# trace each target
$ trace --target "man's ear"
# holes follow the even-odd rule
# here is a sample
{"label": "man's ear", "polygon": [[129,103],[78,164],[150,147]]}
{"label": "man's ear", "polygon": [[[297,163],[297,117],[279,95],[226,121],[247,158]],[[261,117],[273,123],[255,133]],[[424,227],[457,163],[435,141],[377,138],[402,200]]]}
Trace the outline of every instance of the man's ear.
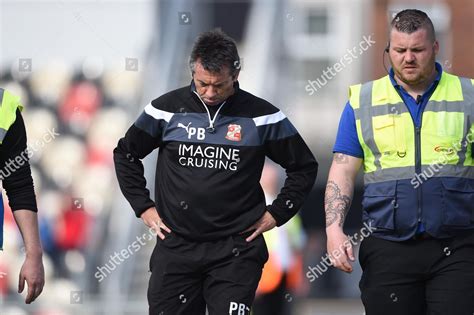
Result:
{"label": "man's ear", "polygon": [[436,56],[438,54],[439,50],[439,43],[436,39],[433,44],[433,50]]}
{"label": "man's ear", "polygon": [[233,81],[236,82],[240,73],[240,70],[239,70],[234,74],[233,79]]}

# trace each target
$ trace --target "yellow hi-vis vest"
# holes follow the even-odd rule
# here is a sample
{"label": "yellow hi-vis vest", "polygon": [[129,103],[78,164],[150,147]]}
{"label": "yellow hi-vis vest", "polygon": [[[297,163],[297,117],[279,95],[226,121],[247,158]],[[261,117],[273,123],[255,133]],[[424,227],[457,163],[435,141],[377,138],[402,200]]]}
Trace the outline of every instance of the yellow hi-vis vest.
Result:
{"label": "yellow hi-vis vest", "polygon": [[374,81],[350,87],[350,104],[354,111],[357,133],[364,155],[364,174],[363,221],[376,228],[374,233],[385,239],[396,240],[408,239],[416,233],[418,225],[422,223],[428,233],[439,238],[450,237],[461,231],[474,229],[474,161],[473,157],[474,125],[474,80],[459,77],[443,72],[436,88],[428,101],[422,114],[421,127],[416,127],[409,111],[388,76]]}
{"label": "yellow hi-vis vest", "polygon": [[15,122],[16,118],[16,110],[19,108],[21,111],[24,107],[20,104],[19,97],[12,94],[8,91],[0,88],[0,145],[1,145],[5,136],[11,125]]}
{"label": "yellow hi-vis vest", "polygon": [[[23,108],[19,101],[19,97],[15,96],[9,92],[1,88],[0,89],[0,145],[2,144],[5,137],[9,129],[16,119],[16,110],[19,108],[21,111]],[[3,248],[3,233],[4,215],[4,211],[2,193],[0,188],[0,250],[4,249]]]}

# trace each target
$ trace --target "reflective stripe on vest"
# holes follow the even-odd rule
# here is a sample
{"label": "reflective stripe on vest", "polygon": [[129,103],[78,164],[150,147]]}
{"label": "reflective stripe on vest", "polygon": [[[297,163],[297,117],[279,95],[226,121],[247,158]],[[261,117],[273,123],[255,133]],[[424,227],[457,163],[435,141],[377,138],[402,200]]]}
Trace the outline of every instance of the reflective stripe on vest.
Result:
{"label": "reflective stripe on vest", "polygon": [[[350,103],[354,110],[358,138],[364,152],[364,180],[366,184],[399,179],[409,179],[415,177],[415,128],[410,112],[393,86],[389,77],[385,77],[378,80],[350,87]],[[473,112],[474,104],[474,80],[459,77],[443,72],[439,84],[427,103],[422,116],[421,137],[421,168],[422,172],[437,165],[436,172],[431,175],[441,177],[450,176],[474,179],[474,163],[472,151],[472,144],[474,140],[474,116]]]}
{"label": "reflective stripe on vest", "polygon": [[12,94],[8,91],[0,88],[0,144],[2,144],[8,130],[13,123],[16,119],[16,111],[18,107],[21,111],[23,108],[19,101],[19,97]]}

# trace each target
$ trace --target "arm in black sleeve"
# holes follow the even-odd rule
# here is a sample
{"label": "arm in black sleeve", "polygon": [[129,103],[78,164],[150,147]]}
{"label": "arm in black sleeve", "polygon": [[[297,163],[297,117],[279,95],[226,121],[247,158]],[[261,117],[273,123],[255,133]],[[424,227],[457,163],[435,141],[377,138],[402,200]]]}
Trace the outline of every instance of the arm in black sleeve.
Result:
{"label": "arm in black sleeve", "polygon": [[117,146],[114,150],[114,160],[116,173],[121,191],[132,207],[137,217],[138,217],[149,208],[155,206],[155,203],[151,200],[149,191],[146,187],[146,180],[144,176],[144,168],[141,160],[161,144],[161,123],[148,116],[144,111],[135,124],[131,126],[124,137],[120,139]]}
{"label": "arm in black sleeve", "polygon": [[313,185],[317,175],[318,163],[310,150],[300,135],[297,133],[294,135],[281,139],[267,141],[265,146],[267,156],[286,170],[287,177],[283,186],[277,197],[272,204],[267,207],[270,212],[277,222],[277,226],[281,226],[294,216],[303,204]]}
{"label": "arm in black sleeve", "polygon": [[15,122],[11,125],[0,147],[0,163],[1,175],[3,178],[3,185],[8,196],[10,207],[13,211],[21,209],[30,210],[37,213],[37,207],[32,176],[27,149],[27,140],[24,122],[19,110],[17,110]]}

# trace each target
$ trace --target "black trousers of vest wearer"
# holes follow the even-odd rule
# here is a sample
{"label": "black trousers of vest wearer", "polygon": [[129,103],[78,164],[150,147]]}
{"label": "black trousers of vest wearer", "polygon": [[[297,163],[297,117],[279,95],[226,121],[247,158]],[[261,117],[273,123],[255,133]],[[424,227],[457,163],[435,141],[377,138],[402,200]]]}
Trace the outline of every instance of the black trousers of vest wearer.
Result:
{"label": "black trousers of vest wearer", "polygon": [[149,315],[205,315],[207,305],[209,315],[219,315],[223,314],[238,315],[249,315],[255,296],[255,292],[261,276],[263,267],[268,258],[268,251],[262,234],[248,244],[244,239],[252,233],[230,236],[217,241],[199,242],[186,239],[174,233],[165,234],[165,240],[158,239],[150,261],[150,269],[152,273],[149,282],[148,295]]}
{"label": "black trousers of vest wearer", "polygon": [[388,241],[371,236],[362,242],[359,253],[359,260],[362,267],[363,273],[360,283],[362,301],[367,315],[474,315],[474,234],[470,233],[448,239],[412,239],[401,242]]}

